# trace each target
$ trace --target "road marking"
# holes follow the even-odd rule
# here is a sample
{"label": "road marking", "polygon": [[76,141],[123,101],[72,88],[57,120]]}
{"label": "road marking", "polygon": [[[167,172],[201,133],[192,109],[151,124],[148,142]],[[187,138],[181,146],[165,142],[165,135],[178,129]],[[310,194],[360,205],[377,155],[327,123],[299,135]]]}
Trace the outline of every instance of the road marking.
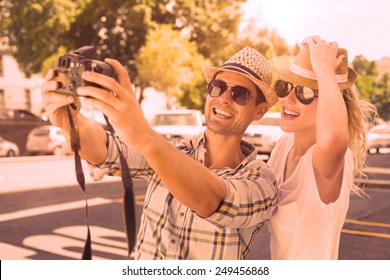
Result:
{"label": "road marking", "polygon": [[352,230],[346,229],[342,229],[342,233],[344,233],[356,235],[368,236],[375,237],[386,238],[390,238],[390,234],[380,233],[364,231]]}
{"label": "road marking", "polygon": [[377,180],[373,179],[359,178],[355,178],[354,181],[354,183],[358,183],[369,184],[377,185],[390,186],[390,181],[388,180]]}
{"label": "road marking", "polygon": [[[352,234],[357,235],[367,236],[383,238],[390,238],[390,234],[373,232],[369,231],[352,230],[348,229],[342,229],[342,233]],[[390,224],[384,223],[366,221],[362,221],[350,219],[346,219],[345,223],[361,225],[368,226],[382,227],[386,228],[390,228]]]}
{"label": "road marking", "polygon": [[[71,202],[46,206],[27,209],[14,212],[10,213],[2,214],[0,216],[0,222],[30,217],[35,216],[52,213],[59,212],[76,209],[85,207],[85,200],[81,200],[77,201]],[[94,206],[112,203],[114,201],[111,199],[107,199],[98,197],[96,198],[88,199],[88,206]]]}
{"label": "road marking", "polygon": [[[134,198],[135,204],[141,206],[145,205],[144,204],[145,195],[136,195]],[[123,202],[123,198],[118,198],[113,200],[118,203],[122,203]]]}
{"label": "road marking", "polygon": [[25,260],[30,259],[27,257],[31,257],[37,253],[34,251],[23,248],[18,247],[11,244],[0,242],[0,259],[3,260]]}
{"label": "road marking", "polygon": [[384,223],[375,222],[363,221],[356,220],[350,219],[346,219],[346,223],[356,224],[363,225],[371,226],[382,227],[390,228],[390,224]]}
{"label": "road marking", "polygon": [[365,174],[370,173],[370,174],[374,173],[379,174],[386,174],[390,175],[390,170],[389,168],[375,167],[367,167],[363,169],[363,171]]}
{"label": "road marking", "polygon": [[[93,225],[91,225],[90,228],[92,244],[94,243],[101,244],[112,247],[115,247],[127,250],[126,236],[125,232],[115,230]],[[52,231],[57,234],[81,240],[85,240],[87,234],[85,226],[69,226],[67,227],[59,228]],[[124,241],[117,241],[122,240]]]}
{"label": "road marking", "polygon": [[[77,201],[40,207],[33,208],[17,211],[10,213],[0,214],[0,222],[3,222],[11,220],[19,219],[36,216],[71,210],[77,209],[85,207],[85,200],[81,200]],[[120,202],[123,200],[113,199],[109,199],[99,197],[88,199],[88,207]],[[144,195],[135,196],[135,205],[143,205]]]}
{"label": "road marking", "polygon": [[[17,260],[32,259],[41,251],[56,255],[74,259],[80,259],[84,246],[84,240],[87,232],[85,226],[78,225],[54,229],[52,234],[46,234],[30,236],[23,240],[23,245],[36,250],[34,251],[9,244],[0,242],[0,259],[5,260]],[[124,232],[98,226],[90,225],[91,235],[93,260],[109,260],[103,254],[115,255],[120,259],[124,260],[129,259],[125,234]],[[130,259],[134,258],[134,252],[131,253]]]}

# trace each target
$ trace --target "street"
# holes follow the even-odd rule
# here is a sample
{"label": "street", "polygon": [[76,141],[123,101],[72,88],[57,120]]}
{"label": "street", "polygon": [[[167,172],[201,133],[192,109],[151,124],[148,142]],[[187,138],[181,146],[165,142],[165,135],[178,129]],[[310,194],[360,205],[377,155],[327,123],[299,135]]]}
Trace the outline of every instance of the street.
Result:
{"label": "street", "polygon": [[[47,156],[45,157],[36,157],[4,158],[0,159],[0,259],[38,259],[42,260],[55,259],[80,259],[86,236],[85,215],[85,199],[75,180],[73,157],[59,158]],[[365,198],[351,195],[351,204],[347,219],[342,232],[339,259],[366,260],[390,259],[390,178],[390,154],[375,154],[368,157],[369,180]],[[122,188],[120,178],[107,178],[102,182],[92,182],[84,163],[89,211],[88,215],[92,236],[93,259],[127,259],[127,251],[124,232],[121,200]],[[269,238],[266,225],[256,236],[249,259],[270,259],[268,246]],[[136,180],[134,189],[138,225],[146,188],[145,182]]]}

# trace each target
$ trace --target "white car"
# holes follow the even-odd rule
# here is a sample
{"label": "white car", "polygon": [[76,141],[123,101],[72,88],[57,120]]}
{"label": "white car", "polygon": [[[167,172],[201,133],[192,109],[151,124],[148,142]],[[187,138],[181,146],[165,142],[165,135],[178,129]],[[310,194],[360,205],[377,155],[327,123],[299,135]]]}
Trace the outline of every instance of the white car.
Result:
{"label": "white car", "polygon": [[269,156],[272,150],[276,143],[284,133],[280,126],[280,122],[281,116],[280,112],[267,112],[261,119],[253,122],[249,125],[243,137],[243,140],[250,143],[254,145],[257,149],[258,154],[264,154]]}
{"label": "white car", "polygon": [[27,152],[31,155],[42,154],[50,154],[59,156],[69,154],[71,154],[71,152],[64,135],[62,130],[58,127],[50,125],[35,127],[28,135],[26,144],[26,148]]}
{"label": "white car", "polygon": [[373,127],[368,131],[367,138],[367,151],[370,152],[375,151],[377,154],[381,148],[390,148],[390,126],[385,124],[381,124],[383,125],[377,125]]}
{"label": "white car", "polygon": [[182,110],[168,110],[162,111],[156,114],[151,122],[151,125],[153,129],[170,141],[175,141],[193,136],[199,134],[203,130],[202,121],[202,116],[201,112],[197,110],[184,109]]}
{"label": "white car", "polygon": [[18,146],[14,143],[6,140],[2,137],[0,135],[0,156],[3,157],[11,157],[18,156],[19,154],[19,150]]}

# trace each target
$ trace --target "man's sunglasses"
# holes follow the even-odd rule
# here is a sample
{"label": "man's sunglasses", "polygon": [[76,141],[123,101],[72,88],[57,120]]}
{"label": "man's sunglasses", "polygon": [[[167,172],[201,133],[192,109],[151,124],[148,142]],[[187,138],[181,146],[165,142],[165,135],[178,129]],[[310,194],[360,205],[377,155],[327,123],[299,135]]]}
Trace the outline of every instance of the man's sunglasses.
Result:
{"label": "man's sunglasses", "polygon": [[250,90],[248,88],[241,86],[236,85],[232,86],[229,86],[226,82],[221,80],[215,79],[214,79],[209,82],[208,87],[208,94],[212,97],[217,97],[223,94],[230,87],[230,92],[231,96],[235,103],[239,104],[240,105],[244,105],[248,104],[251,98],[253,97]]}
{"label": "man's sunglasses", "polygon": [[275,91],[278,97],[282,98],[288,96],[289,93],[294,89],[295,94],[297,98],[302,104],[307,105],[311,104],[315,97],[318,97],[318,90],[313,89],[306,87],[299,86],[295,86],[291,83],[286,81],[281,80],[277,80],[275,84]]}

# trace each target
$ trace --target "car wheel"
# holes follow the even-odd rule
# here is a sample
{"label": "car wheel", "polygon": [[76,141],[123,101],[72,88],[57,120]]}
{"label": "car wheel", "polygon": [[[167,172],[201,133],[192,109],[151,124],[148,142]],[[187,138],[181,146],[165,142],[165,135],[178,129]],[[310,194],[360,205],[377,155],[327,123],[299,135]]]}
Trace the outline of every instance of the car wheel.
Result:
{"label": "car wheel", "polygon": [[59,146],[58,146],[54,148],[53,151],[53,155],[57,156],[61,156],[65,155],[65,151],[63,147]]}
{"label": "car wheel", "polygon": [[16,152],[13,150],[9,150],[7,153],[7,157],[15,157],[16,156]]}

